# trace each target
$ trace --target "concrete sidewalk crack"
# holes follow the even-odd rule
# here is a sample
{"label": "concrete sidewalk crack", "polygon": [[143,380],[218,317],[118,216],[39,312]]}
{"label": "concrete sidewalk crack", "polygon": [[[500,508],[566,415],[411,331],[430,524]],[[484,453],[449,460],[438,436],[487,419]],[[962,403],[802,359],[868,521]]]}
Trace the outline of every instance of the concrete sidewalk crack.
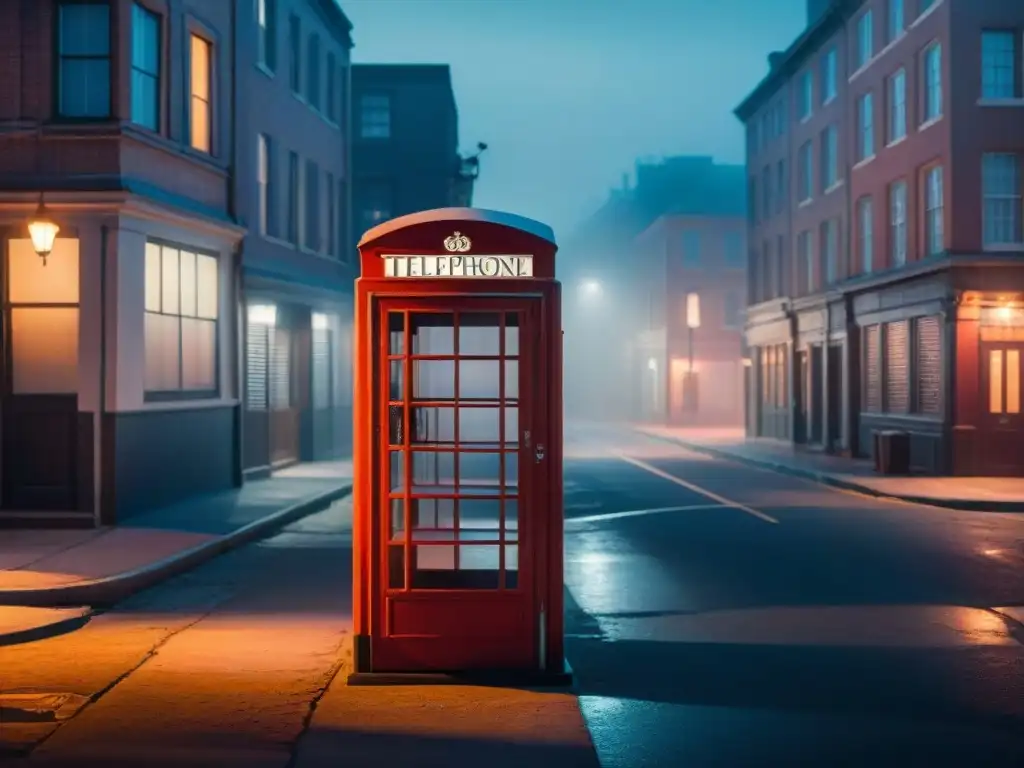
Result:
{"label": "concrete sidewalk crack", "polygon": [[336,648],[337,660],[327,671],[323,684],[316,692],[303,719],[302,727],[298,735],[293,742],[290,749],[290,756],[285,768],[296,768],[300,743],[310,729],[313,718],[320,702],[329,690],[345,667],[348,660],[347,654],[343,652],[346,646],[350,641],[350,635],[346,632]]}

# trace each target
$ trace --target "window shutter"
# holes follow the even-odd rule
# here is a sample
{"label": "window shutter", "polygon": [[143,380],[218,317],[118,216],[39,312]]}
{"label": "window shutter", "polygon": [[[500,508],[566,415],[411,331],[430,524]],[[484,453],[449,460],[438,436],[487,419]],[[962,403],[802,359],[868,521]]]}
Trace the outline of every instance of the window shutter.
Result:
{"label": "window shutter", "polygon": [[247,377],[246,386],[246,406],[248,410],[260,411],[268,409],[268,392],[267,388],[268,364],[269,326],[260,324],[250,324],[248,327],[246,373]]}
{"label": "window shutter", "polygon": [[886,392],[885,411],[895,413],[905,413],[909,411],[910,401],[908,346],[908,321],[902,320],[886,324],[885,337],[885,388]]}
{"label": "window shutter", "polygon": [[881,410],[881,394],[882,390],[881,379],[880,354],[881,350],[880,341],[880,325],[873,325],[865,328],[864,360],[865,384],[864,403],[866,410],[877,412]]}
{"label": "window shutter", "polygon": [[941,326],[940,318],[936,316],[917,318],[915,324],[915,346],[916,410],[923,414],[936,415],[940,414],[942,405]]}

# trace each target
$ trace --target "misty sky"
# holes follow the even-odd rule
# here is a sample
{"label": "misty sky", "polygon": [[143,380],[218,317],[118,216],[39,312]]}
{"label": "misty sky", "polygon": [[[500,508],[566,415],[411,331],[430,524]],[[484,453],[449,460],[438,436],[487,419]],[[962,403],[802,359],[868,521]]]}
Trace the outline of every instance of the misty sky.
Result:
{"label": "misty sky", "polygon": [[447,63],[452,66],[463,150],[471,150],[478,140],[488,142],[473,205],[511,211],[549,222],[563,238],[581,218],[599,205],[637,158],[682,154],[708,154],[723,162],[743,162],[743,132],[731,111],[767,71],[767,52],[786,47],[804,27],[806,0],[339,0],[354,26],[354,62]]}

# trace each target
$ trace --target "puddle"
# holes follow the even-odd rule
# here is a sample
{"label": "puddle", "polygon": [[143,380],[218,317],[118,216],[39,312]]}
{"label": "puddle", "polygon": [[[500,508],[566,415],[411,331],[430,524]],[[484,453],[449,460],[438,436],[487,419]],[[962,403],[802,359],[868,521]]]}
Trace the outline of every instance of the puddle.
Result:
{"label": "puddle", "polygon": [[32,692],[28,693],[0,693],[0,725],[7,723],[31,723],[60,722],[71,718],[89,701],[89,697],[73,693],[43,693]]}

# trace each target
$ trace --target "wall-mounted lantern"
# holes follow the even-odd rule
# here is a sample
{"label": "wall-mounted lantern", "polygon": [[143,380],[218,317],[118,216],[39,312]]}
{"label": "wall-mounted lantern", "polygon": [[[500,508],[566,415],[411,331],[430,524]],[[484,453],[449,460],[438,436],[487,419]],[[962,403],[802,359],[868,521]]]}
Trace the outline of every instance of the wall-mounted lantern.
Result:
{"label": "wall-mounted lantern", "polygon": [[35,213],[29,221],[27,226],[34,251],[42,258],[44,266],[51,251],[60,228],[48,214],[41,195],[39,205]]}

